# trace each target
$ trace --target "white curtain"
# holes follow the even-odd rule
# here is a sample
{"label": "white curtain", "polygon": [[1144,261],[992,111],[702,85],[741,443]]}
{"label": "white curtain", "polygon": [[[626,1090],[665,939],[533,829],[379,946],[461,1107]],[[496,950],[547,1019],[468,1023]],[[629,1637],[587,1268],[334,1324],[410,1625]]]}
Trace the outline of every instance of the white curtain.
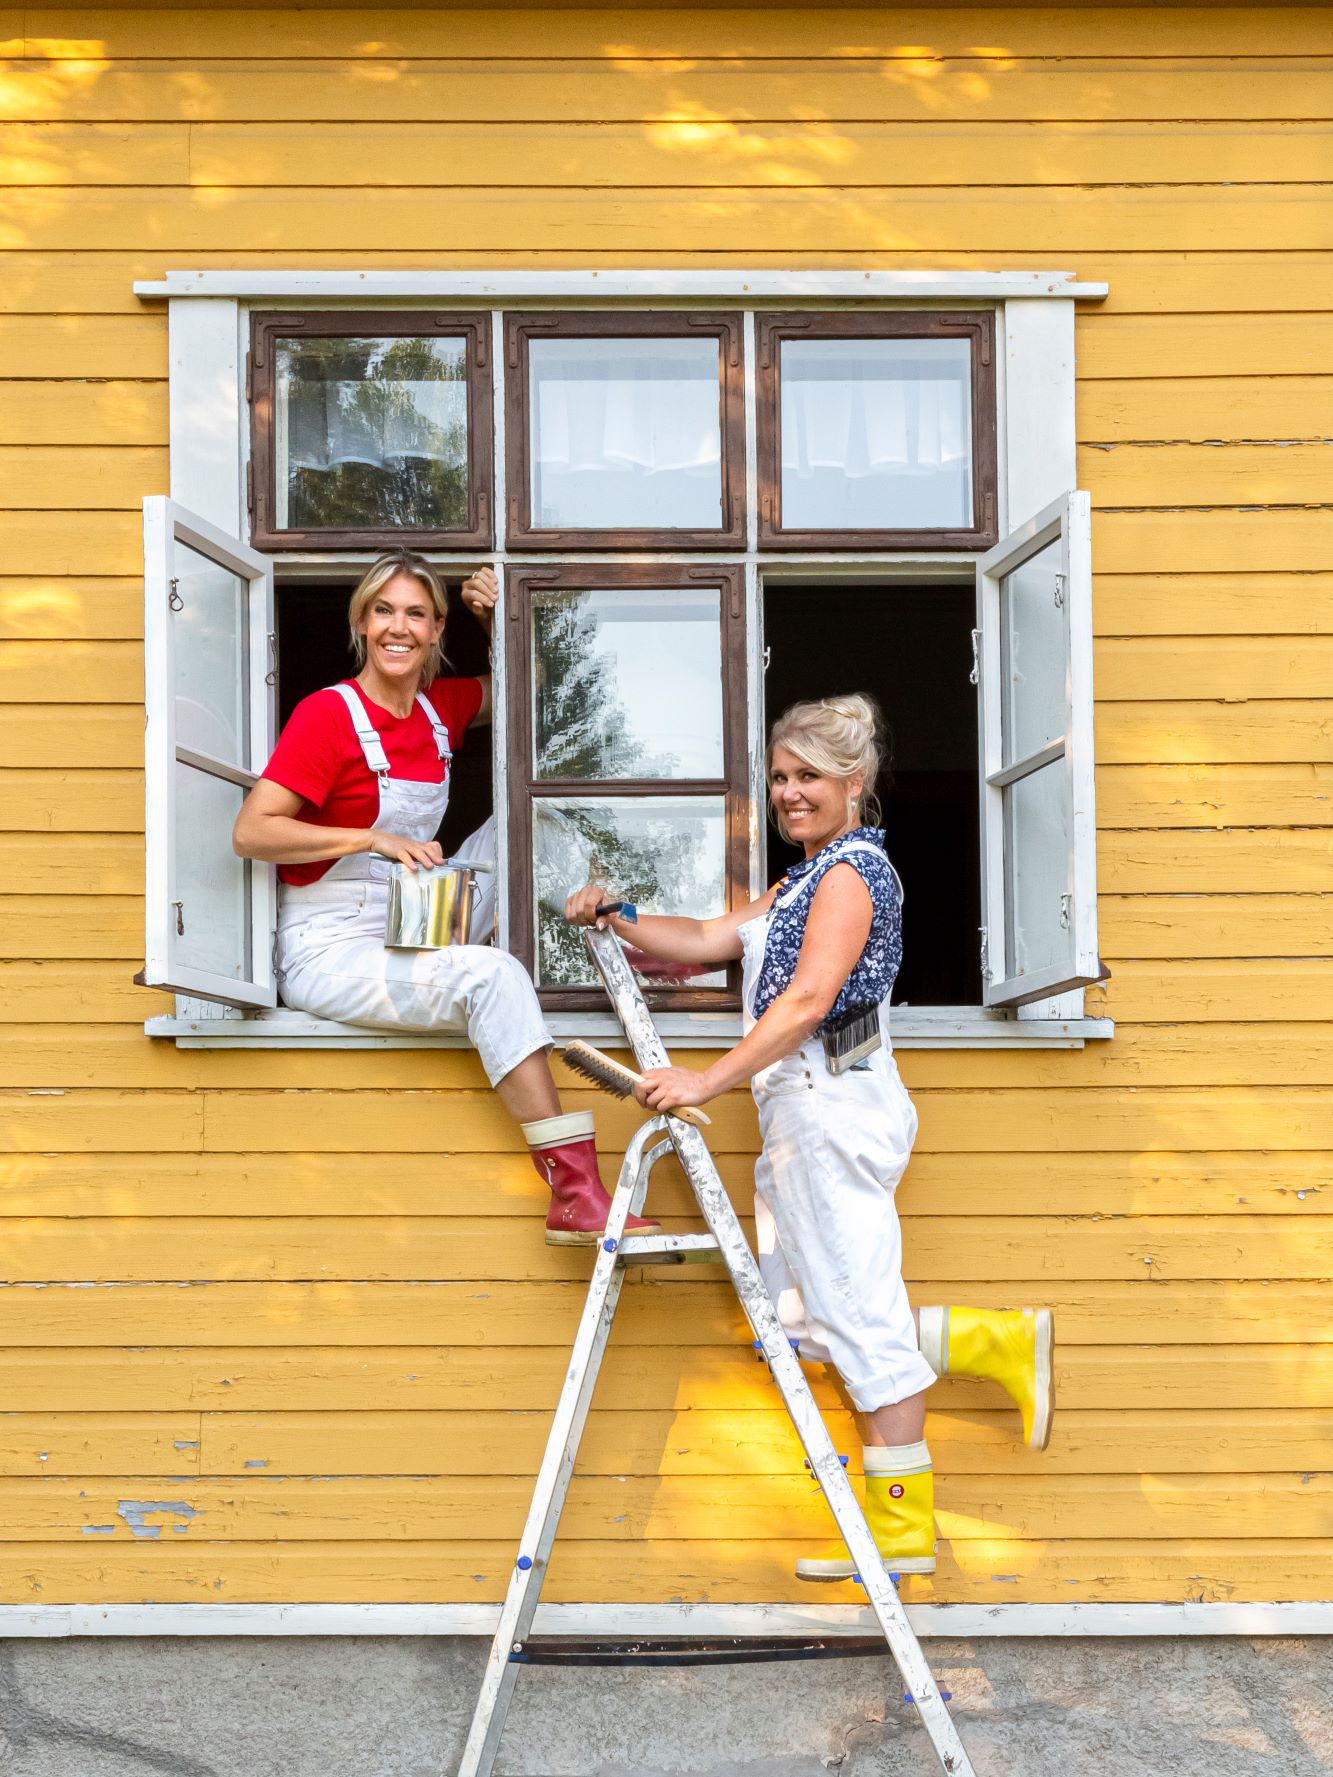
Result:
{"label": "white curtain", "polygon": [[466,385],[455,381],[419,380],[350,381],[304,381],[280,385],[279,400],[286,411],[286,461],[289,466],[324,471],[355,463],[391,468],[410,458],[461,465],[466,462]]}
{"label": "white curtain", "polygon": [[717,528],[721,522],[721,435],[719,365],[715,339],[534,340],[530,347],[533,518],[538,525],[565,528],[636,526],[671,528]]}
{"label": "white curtain", "polygon": [[965,343],[954,360],[921,354],[921,345],[935,342],[788,341],[783,344],[781,385],[782,517],[785,528],[904,528],[965,525],[971,522],[969,377]]}

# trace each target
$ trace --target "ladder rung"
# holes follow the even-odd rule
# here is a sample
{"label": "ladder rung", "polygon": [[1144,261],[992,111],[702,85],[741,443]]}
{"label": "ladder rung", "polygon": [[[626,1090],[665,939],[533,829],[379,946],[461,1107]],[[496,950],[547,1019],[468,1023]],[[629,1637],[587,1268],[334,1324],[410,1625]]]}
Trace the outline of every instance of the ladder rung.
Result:
{"label": "ladder rung", "polygon": [[645,1257],[693,1253],[718,1252],[717,1242],[711,1234],[628,1235],[621,1239],[617,1250],[620,1261],[627,1263]]}

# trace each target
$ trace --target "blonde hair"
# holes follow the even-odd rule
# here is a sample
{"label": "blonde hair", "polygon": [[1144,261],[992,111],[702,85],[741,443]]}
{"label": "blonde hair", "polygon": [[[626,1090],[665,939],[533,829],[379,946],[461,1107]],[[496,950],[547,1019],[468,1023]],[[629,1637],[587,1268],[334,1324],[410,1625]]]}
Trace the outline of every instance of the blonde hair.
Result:
{"label": "blonde hair", "polygon": [[[766,757],[766,776],[771,779],[773,751],[780,746],[818,772],[836,780],[864,775],[857,807],[858,824],[879,825],[883,814],[874,790],[885,752],[883,720],[876,702],[864,694],[850,694],[794,704],[772,725]],[[769,795],[771,815],[784,838],[789,838],[773,798],[770,781]]]}
{"label": "blonde hair", "polygon": [[[347,610],[352,649],[359,669],[364,666],[366,658],[366,639],[362,628],[371,605],[387,583],[401,573],[414,577],[426,589],[437,618],[448,620],[448,595],[444,584],[435,568],[422,556],[406,549],[385,552],[373,562],[352,593]],[[440,638],[429,648],[421,680],[421,689],[428,687],[447,663],[443,650],[443,630]]]}

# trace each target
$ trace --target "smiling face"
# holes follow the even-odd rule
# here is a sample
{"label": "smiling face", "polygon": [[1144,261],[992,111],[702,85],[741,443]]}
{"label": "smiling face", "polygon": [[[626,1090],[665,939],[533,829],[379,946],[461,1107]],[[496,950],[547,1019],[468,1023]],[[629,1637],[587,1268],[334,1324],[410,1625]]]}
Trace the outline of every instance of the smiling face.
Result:
{"label": "smiling face", "polygon": [[774,746],[769,767],[770,798],[779,829],[785,839],[802,846],[807,858],[857,824],[859,799],[864,781],[863,773],[841,779],[820,772],[781,745]]}
{"label": "smiling face", "polygon": [[433,646],[441,640],[445,620],[437,614],[428,588],[414,575],[400,572],[387,581],[371,601],[357,629],[365,637],[367,670],[386,684],[416,689]]}

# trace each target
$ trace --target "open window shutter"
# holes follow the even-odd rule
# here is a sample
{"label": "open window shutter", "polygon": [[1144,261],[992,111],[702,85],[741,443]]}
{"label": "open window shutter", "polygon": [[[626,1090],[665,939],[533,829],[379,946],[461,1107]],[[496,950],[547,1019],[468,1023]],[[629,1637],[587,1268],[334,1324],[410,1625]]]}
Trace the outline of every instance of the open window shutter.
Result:
{"label": "open window shutter", "polygon": [[243,1008],[276,1005],[273,952],[276,894],[273,868],[235,857],[229,837],[245,793],[267,761],[272,746],[273,700],[269,682],[273,633],[272,565],[246,545],[162,496],[144,500],[146,703],[146,984]]}
{"label": "open window shutter", "polygon": [[983,882],[983,984],[987,1006],[1015,1006],[1086,985],[1104,977],[1097,951],[1093,755],[1090,504],[1085,492],[1071,491],[1000,542],[977,565]]}

